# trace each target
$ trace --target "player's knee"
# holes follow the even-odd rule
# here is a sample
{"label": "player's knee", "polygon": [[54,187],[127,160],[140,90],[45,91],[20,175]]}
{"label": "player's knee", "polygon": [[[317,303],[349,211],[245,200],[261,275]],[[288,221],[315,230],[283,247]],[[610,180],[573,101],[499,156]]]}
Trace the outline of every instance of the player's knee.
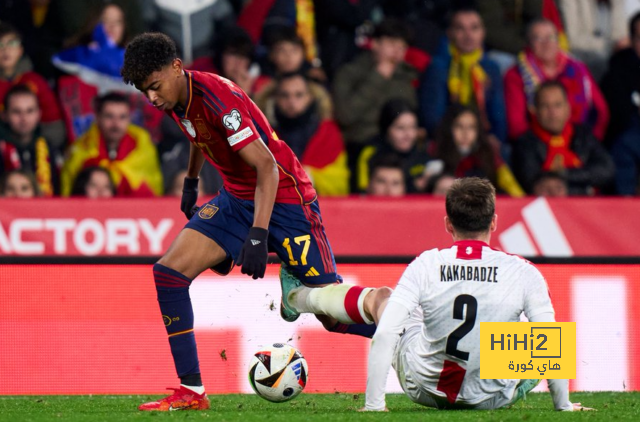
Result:
{"label": "player's knee", "polygon": [[375,310],[385,302],[391,295],[393,291],[391,288],[385,286],[383,287],[377,288],[370,292],[369,297],[367,297],[369,304],[368,308],[371,310]]}
{"label": "player's knee", "polygon": [[376,297],[376,301],[381,302],[388,299],[391,295],[393,293],[393,289],[389,288],[391,287],[383,286],[385,287],[377,288],[375,291]]}
{"label": "player's knee", "polygon": [[179,272],[160,263],[160,261],[153,265],[153,272],[154,280],[159,300],[166,300],[172,297],[176,294],[188,295],[188,289],[192,281],[192,280]]}
{"label": "player's knee", "polygon": [[375,321],[376,316],[379,314],[378,310],[385,305],[391,295],[393,291],[391,288],[385,286],[378,288],[374,289],[365,297],[364,304],[364,310],[367,315],[367,317]]}

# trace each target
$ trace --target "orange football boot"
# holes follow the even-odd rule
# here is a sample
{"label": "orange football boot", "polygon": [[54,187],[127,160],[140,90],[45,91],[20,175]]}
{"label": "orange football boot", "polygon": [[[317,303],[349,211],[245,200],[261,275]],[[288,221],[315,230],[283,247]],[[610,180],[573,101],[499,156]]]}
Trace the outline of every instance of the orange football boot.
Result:
{"label": "orange football boot", "polygon": [[210,408],[210,402],[205,392],[201,395],[183,386],[179,388],[167,388],[170,390],[174,390],[173,394],[158,401],[145,403],[139,406],[138,410],[145,411],[165,411],[188,410],[205,410]]}

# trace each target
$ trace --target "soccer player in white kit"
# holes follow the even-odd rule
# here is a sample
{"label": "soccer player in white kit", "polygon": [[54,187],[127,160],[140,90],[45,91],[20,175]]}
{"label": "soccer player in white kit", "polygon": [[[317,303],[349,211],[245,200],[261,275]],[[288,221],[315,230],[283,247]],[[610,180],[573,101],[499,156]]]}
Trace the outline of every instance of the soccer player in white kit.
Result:
{"label": "soccer player in white kit", "polygon": [[[455,242],[451,248],[441,250],[435,249],[424,252],[408,266],[390,297],[371,309],[371,315],[379,325],[372,341],[369,359],[365,411],[385,411],[385,387],[390,365],[396,370],[402,389],[413,402],[440,409],[496,409],[515,403],[538,384],[540,380],[496,379],[480,379],[480,322],[518,322],[522,312],[532,322],[555,322],[554,312],[545,279],[533,265],[524,259],[491,248],[489,244],[491,233],[496,230],[495,191],[490,182],[477,178],[466,178],[455,181],[446,198],[445,228]],[[556,411],[591,410],[569,401],[568,380],[547,380]]]}

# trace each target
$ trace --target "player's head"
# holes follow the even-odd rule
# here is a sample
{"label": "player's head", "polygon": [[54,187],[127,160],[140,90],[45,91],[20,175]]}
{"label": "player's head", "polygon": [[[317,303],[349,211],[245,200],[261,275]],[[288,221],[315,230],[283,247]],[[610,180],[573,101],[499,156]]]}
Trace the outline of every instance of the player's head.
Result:
{"label": "player's head", "polygon": [[128,45],[125,54],[124,63],[121,74],[125,83],[133,85],[145,95],[155,107],[161,110],[170,110],[176,106],[181,95],[186,89],[183,77],[183,68],[182,61],[178,58],[176,46],[172,39],[161,33],[145,33],[135,37]]}
{"label": "player's head", "polygon": [[446,210],[445,225],[446,229],[456,240],[471,239],[485,239],[496,229],[497,217],[495,213],[495,189],[489,180],[474,177],[457,179],[450,188],[446,197]]}

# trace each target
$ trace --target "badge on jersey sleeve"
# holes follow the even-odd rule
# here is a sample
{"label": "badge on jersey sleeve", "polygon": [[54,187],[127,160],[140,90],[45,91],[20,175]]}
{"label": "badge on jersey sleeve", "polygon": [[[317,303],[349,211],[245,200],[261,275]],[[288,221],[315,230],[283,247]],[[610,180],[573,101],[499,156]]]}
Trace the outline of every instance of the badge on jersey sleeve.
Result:
{"label": "badge on jersey sleeve", "polygon": [[240,112],[236,109],[232,109],[230,113],[224,115],[222,121],[224,126],[228,129],[237,132],[240,127],[242,122],[242,118]]}
{"label": "badge on jersey sleeve", "polygon": [[181,122],[189,134],[191,136],[195,138],[196,136],[196,132],[194,127],[192,123],[187,119],[181,119]]}

